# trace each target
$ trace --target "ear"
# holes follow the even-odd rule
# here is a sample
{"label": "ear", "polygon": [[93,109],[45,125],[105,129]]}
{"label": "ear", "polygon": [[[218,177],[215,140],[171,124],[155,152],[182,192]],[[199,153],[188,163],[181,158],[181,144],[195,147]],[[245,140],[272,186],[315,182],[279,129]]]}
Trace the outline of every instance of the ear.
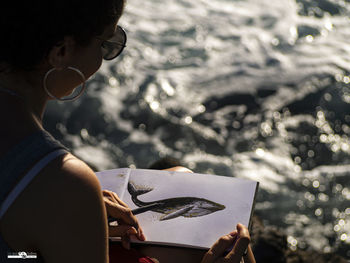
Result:
{"label": "ear", "polygon": [[69,64],[74,53],[74,49],[76,44],[75,40],[72,37],[66,36],[63,40],[59,42],[54,46],[50,50],[47,58],[49,63],[51,66],[56,68],[57,69],[63,69],[70,65]]}

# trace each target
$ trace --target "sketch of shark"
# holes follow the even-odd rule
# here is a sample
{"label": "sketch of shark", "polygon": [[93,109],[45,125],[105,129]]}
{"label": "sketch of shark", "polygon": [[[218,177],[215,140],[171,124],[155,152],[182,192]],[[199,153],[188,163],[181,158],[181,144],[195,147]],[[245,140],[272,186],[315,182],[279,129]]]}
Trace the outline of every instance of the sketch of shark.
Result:
{"label": "sketch of shark", "polygon": [[160,219],[160,221],[172,219],[181,216],[190,218],[203,216],[209,214],[225,209],[225,206],[203,198],[191,197],[181,197],[159,200],[152,202],[144,202],[138,199],[138,196],[144,194],[153,190],[153,188],[143,187],[138,186],[133,182],[129,180],[128,186],[128,190],[135,205],[142,207],[153,204],[158,203],[155,207],[150,208],[149,211],[152,211],[164,214]]}

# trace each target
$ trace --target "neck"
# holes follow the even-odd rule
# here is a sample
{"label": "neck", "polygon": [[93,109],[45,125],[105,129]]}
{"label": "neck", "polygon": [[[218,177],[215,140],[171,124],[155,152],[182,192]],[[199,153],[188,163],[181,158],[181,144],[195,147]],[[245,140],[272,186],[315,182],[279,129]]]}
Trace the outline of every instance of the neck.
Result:
{"label": "neck", "polygon": [[[41,81],[35,81],[35,79],[26,74],[7,73],[5,74],[0,74],[0,87],[7,90],[12,92],[7,92],[7,96],[17,97],[16,99],[16,103],[20,103],[24,105],[24,110],[29,113],[34,122],[38,123],[41,127],[43,117],[48,99],[48,98],[43,88],[42,89]],[[12,104],[8,106],[13,106]],[[13,92],[13,94],[9,93]]]}

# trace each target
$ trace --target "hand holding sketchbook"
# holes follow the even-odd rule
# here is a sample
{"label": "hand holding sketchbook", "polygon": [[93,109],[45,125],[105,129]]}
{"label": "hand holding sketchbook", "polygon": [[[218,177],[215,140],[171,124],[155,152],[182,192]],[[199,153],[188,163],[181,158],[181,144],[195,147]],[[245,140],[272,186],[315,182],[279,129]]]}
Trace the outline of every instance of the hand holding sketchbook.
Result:
{"label": "hand holding sketchbook", "polygon": [[[131,209],[136,210],[138,220],[147,238],[147,243],[208,249],[220,236],[230,233],[239,222],[249,227],[256,194],[258,182],[249,180],[220,176],[200,174],[192,174],[170,171],[148,170],[122,168],[95,173],[100,181],[102,188],[115,192]],[[119,238],[110,238],[114,240]]]}

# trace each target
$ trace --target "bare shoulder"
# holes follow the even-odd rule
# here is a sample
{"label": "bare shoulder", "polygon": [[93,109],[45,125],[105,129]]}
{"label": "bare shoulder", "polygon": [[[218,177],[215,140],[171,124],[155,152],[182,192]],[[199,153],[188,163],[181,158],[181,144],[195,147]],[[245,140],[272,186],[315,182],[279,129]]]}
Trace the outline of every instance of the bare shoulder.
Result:
{"label": "bare shoulder", "polygon": [[[24,220],[15,220],[16,232],[21,232],[23,243],[14,241],[14,245],[31,247],[35,250],[39,250],[46,262],[107,262],[107,227],[105,210],[100,185],[96,176],[92,170],[82,161],[70,154],[68,154],[54,160],[40,172],[30,185],[23,191],[9,210],[9,215],[27,214],[25,226],[20,226]],[[16,238],[14,233],[12,231],[12,238]],[[18,226],[23,232],[19,231]],[[25,237],[22,236],[25,231]]]}
{"label": "bare shoulder", "polygon": [[[49,201],[52,205],[53,203],[57,204],[59,203],[65,205],[67,210],[75,202],[84,200],[98,202],[102,200],[101,189],[99,182],[95,174],[88,165],[81,160],[69,153],[66,155],[56,159],[41,171],[37,178],[36,187],[39,187],[44,195],[50,197]],[[80,203],[80,207],[88,206],[85,202]],[[51,213],[57,213],[57,210],[52,210]],[[87,200],[87,198],[91,199],[93,200]]]}
{"label": "bare shoulder", "polygon": [[[49,262],[103,262],[107,261],[107,227],[105,210],[100,185],[94,172],[82,161],[68,153],[62,160],[47,167],[47,171],[42,172],[49,174],[54,178],[55,184],[49,187],[46,194],[50,196],[50,203],[46,202],[47,209],[45,209],[47,213],[46,218],[40,225],[47,229],[51,229],[49,237],[44,233],[37,242],[44,257]],[[61,251],[62,258],[56,255],[56,251]],[[47,180],[46,185],[51,184]]]}
{"label": "bare shoulder", "polygon": [[46,167],[43,171],[43,173],[50,174],[50,177],[53,177],[53,179],[57,180],[57,183],[62,183],[66,185],[66,189],[71,187],[74,189],[75,187],[84,188],[89,191],[96,191],[100,192],[100,185],[98,180],[95,174],[89,166],[84,162],[73,155],[69,153],[68,154],[56,160]]}

